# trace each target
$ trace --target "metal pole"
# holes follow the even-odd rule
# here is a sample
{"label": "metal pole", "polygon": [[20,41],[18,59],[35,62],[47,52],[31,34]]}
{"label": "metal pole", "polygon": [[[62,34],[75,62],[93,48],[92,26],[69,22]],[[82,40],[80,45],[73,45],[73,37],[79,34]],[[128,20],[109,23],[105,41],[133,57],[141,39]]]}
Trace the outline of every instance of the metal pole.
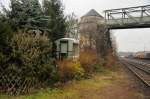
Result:
{"label": "metal pole", "polygon": [[145,11],[143,7],[141,7],[141,20],[140,20],[142,23],[143,19],[143,15]]}

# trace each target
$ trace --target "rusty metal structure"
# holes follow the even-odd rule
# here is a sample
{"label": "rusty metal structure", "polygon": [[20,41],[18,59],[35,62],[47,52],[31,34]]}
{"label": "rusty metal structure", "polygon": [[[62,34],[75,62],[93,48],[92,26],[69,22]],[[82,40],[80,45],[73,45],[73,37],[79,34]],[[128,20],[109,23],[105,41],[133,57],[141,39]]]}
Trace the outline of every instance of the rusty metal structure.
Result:
{"label": "rusty metal structure", "polygon": [[147,5],[143,6],[131,7],[127,8],[113,9],[103,11],[105,12],[105,23],[108,27],[110,29],[119,29],[134,28],[150,28],[150,5]]}

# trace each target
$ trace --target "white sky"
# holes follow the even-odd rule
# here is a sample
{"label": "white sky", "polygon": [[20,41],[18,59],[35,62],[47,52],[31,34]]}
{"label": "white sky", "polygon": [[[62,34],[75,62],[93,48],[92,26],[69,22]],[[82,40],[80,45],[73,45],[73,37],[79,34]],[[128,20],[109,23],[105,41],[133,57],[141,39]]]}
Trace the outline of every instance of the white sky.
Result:
{"label": "white sky", "polygon": [[[102,15],[104,14],[103,11],[108,9],[117,8],[128,7],[144,5],[148,5],[150,4],[150,0],[62,0],[65,7],[65,14],[71,14],[73,12],[80,18],[82,16],[87,13],[90,9],[94,9]],[[149,50],[150,52],[150,28],[146,29],[131,29],[117,30],[113,30],[113,34],[115,35],[117,40],[118,46],[119,51],[143,51],[145,46],[145,50]],[[0,0],[1,3],[8,6],[8,1],[10,0]]]}

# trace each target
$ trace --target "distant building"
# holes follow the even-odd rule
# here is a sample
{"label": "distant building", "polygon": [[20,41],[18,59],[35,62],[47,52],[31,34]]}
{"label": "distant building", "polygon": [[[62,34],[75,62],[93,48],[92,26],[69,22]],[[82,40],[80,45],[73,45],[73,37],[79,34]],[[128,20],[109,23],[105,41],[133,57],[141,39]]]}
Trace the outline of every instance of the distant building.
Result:
{"label": "distant building", "polygon": [[96,10],[93,9],[88,12],[88,13],[81,17],[79,29],[80,33],[80,37],[82,42],[81,48],[88,48],[92,49],[97,50],[97,51],[100,56],[104,56],[106,55],[108,50],[112,48],[111,47],[110,35],[109,31],[105,25],[105,20],[103,16],[99,14]]}
{"label": "distant building", "polygon": [[100,22],[104,21],[104,19],[98,12],[93,9],[88,12],[88,13],[81,17],[80,24],[80,32],[85,32],[83,33],[89,32],[87,33],[92,32],[90,33],[94,32],[97,32],[98,28],[97,24],[98,26],[98,23],[102,23]]}
{"label": "distant building", "polygon": [[99,23],[103,22],[104,20],[103,16],[101,16],[98,12],[93,9],[91,9],[88,13],[81,17],[79,30],[81,34],[80,34],[82,39],[84,39],[83,47],[86,47],[95,48],[96,44],[96,40],[95,42],[98,33],[99,27]]}

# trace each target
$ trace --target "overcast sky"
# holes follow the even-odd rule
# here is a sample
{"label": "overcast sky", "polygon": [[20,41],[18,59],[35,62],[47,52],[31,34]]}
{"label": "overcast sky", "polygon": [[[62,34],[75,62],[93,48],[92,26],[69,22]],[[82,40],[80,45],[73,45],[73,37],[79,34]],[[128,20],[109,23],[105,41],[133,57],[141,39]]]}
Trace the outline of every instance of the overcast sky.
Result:
{"label": "overcast sky", "polygon": [[[79,18],[85,14],[91,9],[94,9],[102,15],[104,15],[103,11],[109,9],[119,8],[126,7],[139,6],[144,5],[148,5],[150,4],[150,0],[62,0],[65,8],[65,14],[69,14],[73,12],[77,15],[78,19]],[[150,29],[126,29],[122,30],[114,30],[112,31],[113,33],[116,37],[118,45],[118,50],[121,51],[134,51],[134,52],[138,51],[149,50],[150,52]],[[8,5],[9,1],[8,3],[9,0],[0,0],[0,2],[4,4],[4,5]]]}

